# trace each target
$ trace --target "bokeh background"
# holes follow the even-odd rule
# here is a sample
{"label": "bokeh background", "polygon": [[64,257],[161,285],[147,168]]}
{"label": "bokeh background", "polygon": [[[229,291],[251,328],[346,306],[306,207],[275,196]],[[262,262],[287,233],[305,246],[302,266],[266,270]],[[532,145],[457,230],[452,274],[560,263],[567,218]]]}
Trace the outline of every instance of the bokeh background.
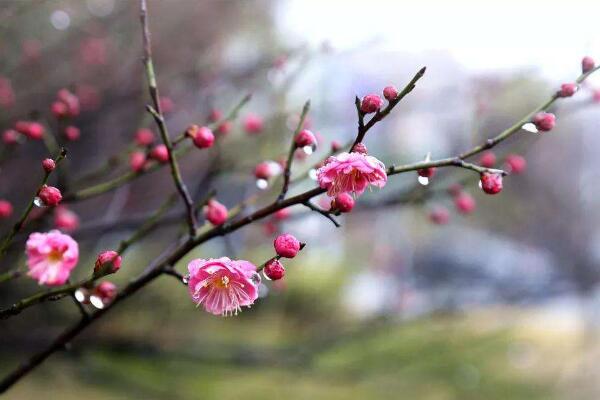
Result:
{"label": "bokeh background", "polygon": [[[393,178],[383,190],[365,194],[339,230],[322,217],[297,206],[286,221],[265,220],[208,243],[183,259],[180,272],[191,258],[227,256],[260,263],[272,255],[273,230],[292,233],[309,244],[299,257],[289,262],[285,280],[266,284],[257,305],[235,318],[217,318],[195,308],[182,285],[167,277],[157,281],[92,326],[64,352],[55,355],[6,394],[10,399],[279,399],[415,398],[427,399],[600,399],[599,286],[600,271],[599,188],[600,103],[593,101],[600,80],[593,76],[574,97],[556,104],[557,128],[544,135],[523,132],[497,148],[498,166],[509,152],[527,157],[526,173],[506,178],[504,192],[494,197],[482,194],[472,173],[445,169],[426,187],[419,186],[413,173]],[[599,3],[585,0],[559,1],[211,1],[149,1],[149,11],[159,89],[173,104],[166,120],[173,135],[192,123],[204,124],[212,108],[227,111],[247,93],[254,95],[227,136],[218,136],[218,146],[206,151],[193,151],[181,161],[184,178],[199,199],[212,187],[228,208],[258,192],[252,172],[258,162],[284,155],[304,100],[311,99],[310,124],[321,140],[317,153],[293,164],[299,175],[326,153],[332,140],[350,141],[357,131],[354,97],[378,91],[390,83],[402,87],[422,65],[429,69],[416,88],[365,140],[370,152],[388,164],[414,163],[430,151],[435,158],[453,155],[503,130],[548,98],[560,84],[577,78],[584,54],[600,59]],[[19,119],[35,118],[45,123],[70,150],[63,185],[74,191],[122,174],[129,168],[117,159],[102,178],[88,174],[130,147],[136,129],[155,126],[143,109],[148,99],[141,62],[141,37],[136,0],[10,1],[0,2],[0,129],[8,129]],[[87,277],[98,251],[114,247],[175,190],[164,168],[110,193],[69,205],[82,222],[72,234],[79,242],[83,253],[75,277]],[[40,305],[0,324],[0,371],[4,373],[48,342],[79,315],[69,299]],[[4,149],[0,177],[0,197],[11,200],[18,214],[42,176],[38,162],[48,154],[42,143],[30,142]],[[160,229],[133,248],[113,281],[121,287],[181,233],[178,204]],[[67,87],[81,98],[83,113],[74,121],[82,132],[77,142],[66,141],[48,109],[58,90]],[[469,216],[458,215],[445,189],[454,182],[463,182],[477,201],[477,210]],[[0,287],[2,307],[38,289],[33,281],[23,278]],[[240,121],[251,112],[265,119],[265,131],[259,136],[246,135]],[[450,209],[451,222],[442,226],[430,223],[429,212],[440,205]],[[22,264],[23,235],[0,268]],[[49,213],[29,225],[43,231],[52,228],[53,217]],[[292,188],[296,192],[315,186],[310,180]],[[268,190],[253,208],[271,199]],[[15,218],[0,223],[6,232]]]}

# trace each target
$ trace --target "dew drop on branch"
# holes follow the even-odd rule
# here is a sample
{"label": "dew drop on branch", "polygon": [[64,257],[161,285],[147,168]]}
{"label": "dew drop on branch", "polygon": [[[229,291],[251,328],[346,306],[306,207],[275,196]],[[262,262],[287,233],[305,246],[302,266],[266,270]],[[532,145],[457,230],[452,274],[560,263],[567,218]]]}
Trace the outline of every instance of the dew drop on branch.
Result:
{"label": "dew drop on branch", "polygon": [[418,180],[419,184],[424,185],[422,186],[427,186],[429,183],[429,178],[421,176],[418,176]]}

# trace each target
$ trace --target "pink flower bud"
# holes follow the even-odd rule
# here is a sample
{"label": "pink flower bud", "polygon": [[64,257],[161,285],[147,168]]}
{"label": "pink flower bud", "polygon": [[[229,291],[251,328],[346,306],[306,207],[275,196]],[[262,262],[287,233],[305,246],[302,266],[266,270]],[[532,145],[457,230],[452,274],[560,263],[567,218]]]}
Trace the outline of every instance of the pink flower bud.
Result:
{"label": "pink flower bud", "polygon": [[145,128],[141,128],[136,131],[134,141],[135,139],[136,144],[142,147],[145,147],[150,145],[154,142],[155,138],[155,136],[153,132],[149,129]]}
{"label": "pink flower bud", "polygon": [[[55,113],[55,116],[59,117],[76,117],[80,112],[80,103],[78,97],[68,90],[66,89],[62,89],[58,91],[57,96],[58,102],[63,103],[67,111],[63,113],[62,112],[60,116]],[[63,111],[59,105],[58,111]]]}
{"label": "pink flower bud", "polygon": [[44,132],[44,127],[40,123],[27,121],[18,121],[15,125],[15,129],[20,133],[26,136],[31,139],[38,140],[42,139]]}
{"label": "pink flower bud", "polygon": [[550,131],[554,128],[556,119],[554,114],[544,112],[540,112],[534,116],[533,121],[532,121],[535,125],[538,130],[542,132]]}
{"label": "pink flower bud", "polygon": [[481,187],[484,192],[488,194],[496,194],[500,192],[503,188],[502,179],[502,175],[495,173],[482,173],[480,177]]}
{"label": "pink flower bud", "polygon": [[0,219],[4,219],[9,217],[11,216],[13,212],[13,208],[12,204],[8,201],[3,199],[0,199]]}
{"label": "pink flower bud", "polygon": [[165,96],[161,96],[159,99],[159,103],[161,111],[164,114],[168,114],[172,112],[174,110],[175,106],[174,101],[169,97]]}
{"label": "pink flower bud", "polygon": [[263,270],[263,273],[266,278],[270,280],[279,280],[283,278],[285,274],[285,269],[279,260],[273,259],[267,262]]}
{"label": "pink flower bud", "polygon": [[293,235],[287,234],[282,234],[277,237],[274,242],[274,247],[277,254],[282,257],[289,258],[294,258],[300,250],[300,243]]}
{"label": "pink flower bud", "polygon": [[473,197],[467,193],[464,192],[457,195],[454,200],[455,204],[458,211],[463,214],[468,214],[474,211],[476,207],[476,203]]}
{"label": "pink flower bud", "polygon": [[44,205],[52,207],[58,205],[62,199],[62,194],[58,188],[52,186],[44,185],[38,193],[38,196],[44,204]]}
{"label": "pink flower bud", "polygon": [[225,121],[221,123],[220,123],[217,128],[217,133],[218,133],[224,136],[231,132],[232,127],[232,123],[229,121]]}
{"label": "pink flower bud", "polygon": [[366,146],[362,142],[359,142],[352,148],[352,152],[363,154],[365,155],[368,154],[368,150]]}
{"label": "pink flower bud", "polygon": [[215,141],[215,136],[209,128],[204,126],[197,129],[192,139],[196,147],[200,149],[206,149],[212,146]]}
{"label": "pink flower bud", "polygon": [[101,304],[95,304],[92,298],[92,303],[98,308],[103,308],[111,303],[115,298],[117,294],[117,289],[116,285],[111,282],[107,281],[103,281],[95,287],[91,294],[91,297],[97,297],[100,301]]}
{"label": "pink flower bud", "polygon": [[424,177],[431,179],[435,174],[436,172],[436,168],[434,167],[428,167],[430,168],[426,168],[420,169],[417,171],[419,176]]}
{"label": "pink flower bud", "polygon": [[350,212],[353,208],[355,204],[354,198],[348,193],[344,192],[336,196],[331,202],[331,210],[336,210],[340,212],[345,213]]}
{"label": "pink flower bud", "polygon": [[317,142],[317,140],[315,136],[310,130],[304,129],[303,128],[296,136],[294,140],[297,147],[314,146],[316,146]]}
{"label": "pink flower bud", "polygon": [[217,109],[212,109],[209,114],[208,118],[209,122],[216,122],[222,119],[223,117],[223,115],[221,111]]}
{"label": "pink flower bud", "polygon": [[260,163],[255,167],[254,174],[257,179],[269,180],[274,174],[273,162],[271,161],[264,161]]}
{"label": "pink flower bud", "polygon": [[485,168],[493,168],[497,161],[496,155],[490,150],[487,151],[483,152],[480,157],[479,162],[480,165]]}
{"label": "pink flower bud", "polygon": [[578,89],[578,88],[577,84],[573,83],[566,83],[561,85],[561,89],[558,91],[557,95],[564,98],[566,97],[570,97],[574,95]]}
{"label": "pink flower bud", "polygon": [[519,155],[515,154],[508,154],[505,161],[507,166],[511,173],[515,174],[519,174],[525,171],[527,164],[525,158]]}
{"label": "pink flower bud", "polygon": [[333,140],[331,143],[331,150],[332,152],[336,152],[340,150],[342,147],[342,146],[341,142],[337,140]]}
{"label": "pink flower bud", "polygon": [[593,91],[592,97],[592,101],[596,103],[600,103],[600,89],[597,89]]}
{"label": "pink flower bud", "polygon": [[286,219],[291,215],[291,211],[287,208],[284,208],[277,211],[273,214],[274,218],[279,221],[282,221]]}
{"label": "pink flower bud", "polygon": [[452,196],[457,196],[460,194],[461,194],[463,187],[460,183],[453,183],[448,189],[448,193]]}
{"label": "pink flower bud", "polygon": [[76,230],[79,226],[79,218],[77,214],[63,206],[59,206],[56,210],[54,218],[54,223],[55,227],[61,230],[69,232]]}
{"label": "pink flower bud", "polygon": [[383,93],[384,97],[389,101],[393,100],[397,97],[399,93],[396,87],[392,86],[388,86],[384,88]]}
{"label": "pink flower bud", "polygon": [[379,95],[373,94],[368,95],[364,96],[361,102],[360,109],[365,114],[377,112],[383,105],[383,101]]}
{"label": "pink flower bud", "polygon": [[169,162],[169,153],[167,148],[165,144],[161,144],[157,145],[152,149],[149,156],[160,163],[165,163]]}
{"label": "pink flower bud", "polygon": [[107,250],[102,252],[98,255],[95,263],[94,272],[97,275],[105,275],[115,273],[120,269],[122,260],[121,256],[116,252],[111,250]]}
{"label": "pink flower bud", "polygon": [[586,73],[590,71],[595,67],[595,63],[594,59],[588,56],[586,56],[582,59],[581,63],[582,67],[582,73]]}
{"label": "pink flower bud", "polygon": [[146,162],[147,161],[146,156],[143,152],[139,151],[135,151],[130,154],[129,162],[131,169],[135,172],[140,172],[145,168]]}
{"label": "pink flower bud", "polygon": [[262,118],[257,115],[253,114],[248,114],[245,118],[243,123],[244,129],[247,133],[252,134],[257,134],[262,132],[263,128],[263,122]]}
{"label": "pink flower bud", "polygon": [[2,136],[2,140],[5,145],[14,145],[18,143],[18,132],[12,129],[9,129],[4,131]]}
{"label": "pink flower bud", "polygon": [[216,226],[223,225],[221,224],[225,223],[228,217],[228,210],[224,205],[213,199],[211,199],[204,208],[204,215],[207,221]]}
{"label": "pink flower bud", "polygon": [[67,106],[64,102],[60,101],[56,101],[51,104],[51,111],[54,116],[54,117],[58,119],[67,117],[69,115],[69,111]]}
{"label": "pink flower bud", "polygon": [[429,213],[429,217],[430,221],[434,223],[439,225],[443,225],[448,223],[450,219],[450,215],[448,210],[446,208],[442,207],[437,207]]}
{"label": "pink flower bud", "polygon": [[79,139],[80,137],[80,129],[74,126],[67,126],[64,131],[66,139],[70,141],[75,141]]}
{"label": "pink flower bud", "polygon": [[56,168],[56,164],[54,160],[49,158],[47,158],[42,161],[42,166],[46,173],[50,173],[51,172]]}

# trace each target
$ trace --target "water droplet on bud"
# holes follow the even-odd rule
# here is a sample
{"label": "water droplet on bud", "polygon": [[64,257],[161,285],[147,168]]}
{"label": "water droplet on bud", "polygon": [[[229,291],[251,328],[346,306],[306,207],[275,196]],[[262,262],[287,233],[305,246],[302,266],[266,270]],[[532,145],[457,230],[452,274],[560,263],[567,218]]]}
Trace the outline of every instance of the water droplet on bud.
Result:
{"label": "water droplet on bud", "polygon": [[43,201],[42,199],[37,196],[34,198],[34,202],[33,202],[36,207],[38,207],[42,208],[46,207],[46,205]]}
{"label": "water droplet on bud", "polygon": [[106,306],[105,305],[100,297],[93,295],[92,295],[89,300],[92,305],[98,309],[102,309]]}
{"label": "water droplet on bud", "polygon": [[184,277],[183,275],[182,282],[187,285],[189,281],[189,275],[185,275]]}
{"label": "water droplet on bud", "polygon": [[305,146],[302,148],[305,154],[310,155],[314,152],[314,150],[313,146]]}
{"label": "water droplet on bud", "polygon": [[86,302],[87,298],[87,294],[85,290],[81,289],[77,289],[74,294],[75,299],[79,302],[82,303]]}
{"label": "water droplet on bud", "polygon": [[528,132],[537,133],[539,132],[535,124],[530,122],[529,122],[522,125],[522,129],[528,131]]}
{"label": "water droplet on bud", "polygon": [[267,275],[265,272],[265,271],[263,268],[262,274],[266,280],[271,281],[271,280]]}
{"label": "water droplet on bud", "polygon": [[264,179],[257,179],[256,181],[256,185],[259,189],[263,190],[267,189],[268,185],[268,181]]}
{"label": "water droplet on bud", "polygon": [[426,186],[429,184],[429,178],[421,176],[418,176],[418,181],[421,185]]}

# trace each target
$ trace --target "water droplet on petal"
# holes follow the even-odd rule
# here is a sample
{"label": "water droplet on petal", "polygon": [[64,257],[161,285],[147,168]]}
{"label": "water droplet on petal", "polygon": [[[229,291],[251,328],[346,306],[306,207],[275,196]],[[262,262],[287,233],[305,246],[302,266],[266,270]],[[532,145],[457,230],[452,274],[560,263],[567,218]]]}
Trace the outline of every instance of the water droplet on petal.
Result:
{"label": "water droplet on petal", "polygon": [[317,170],[315,169],[311,169],[308,174],[310,179],[315,180],[317,180]]}
{"label": "water droplet on petal", "polygon": [[429,184],[429,178],[421,176],[418,176],[418,181],[421,185],[426,186]]}
{"label": "water droplet on petal", "polygon": [[95,307],[98,309],[102,309],[106,306],[105,305],[100,297],[94,295],[90,297],[90,303]]}
{"label": "water droplet on petal", "polygon": [[36,196],[34,199],[34,202],[33,202],[36,207],[40,207],[41,208],[46,207],[46,205],[41,198],[40,198]]}
{"label": "water droplet on petal", "polygon": [[535,124],[529,122],[522,125],[522,129],[533,133],[538,133],[538,130]]}
{"label": "water droplet on petal", "polygon": [[482,189],[482,184],[481,179],[478,183],[479,188]]}
{"label": "water droplet on petal", "polygon": [[187,285],[189,281],[189,275],[185,275],[184,277],[183,275],[182,282]]}
{"label": "water droplet on petal", "polygon": [[256,181],[256,185],[258,189],[265,190],[268,186],[268,181],[264,179],[257,179]]}

